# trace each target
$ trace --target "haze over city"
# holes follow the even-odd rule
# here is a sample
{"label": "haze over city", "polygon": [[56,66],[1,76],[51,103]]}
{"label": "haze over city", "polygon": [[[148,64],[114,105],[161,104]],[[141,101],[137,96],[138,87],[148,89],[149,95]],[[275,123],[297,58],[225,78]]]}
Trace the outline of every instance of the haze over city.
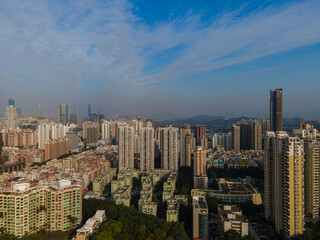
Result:
{"label": "haze over city", "polygon": [[116,1],[0,1],[0,82],[0,113],[3,117],[8,98],[14,98],[17,106],[21,107],[24,115],[35,114],[37,103],[41,103],[43,114],[56,114],[59,103],[68,103],[70,114],[74,111],[80,116],[86,116],[88,102],[92,105],[93,111],[100,111],[108,115],[123,114],[140,115],[157,118],[178,118],[204,114],[212,115],[268,117],[268,109],[269,89],[284,88],[284,116],[314,118],[320,116],[318,105],[320,98],[318,93],[320,68],[320,1],[231,1],[141,1]]}

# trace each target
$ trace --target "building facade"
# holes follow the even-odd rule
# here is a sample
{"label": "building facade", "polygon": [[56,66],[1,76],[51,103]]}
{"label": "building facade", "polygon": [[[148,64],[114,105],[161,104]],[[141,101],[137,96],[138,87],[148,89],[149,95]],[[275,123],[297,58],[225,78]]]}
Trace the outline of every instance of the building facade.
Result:
{"label": "building facade", "polygon": [[122,126],[118,126],[118,157],[119,169],[123,169],[134,168],[134,128],[126,125],[120,125]]}
{"label": "building facade", "polygon": [[8,233],[15,235],[16,237],[20,237],[27,233],[31,234],[42,230],[51,231],[55,231],[59,230],[63,231],[67,231],[73,228],[82,221],[82,201],[81,186],[73,185],[67,180],[62,180],[59,187],[52,187],[46,186],[29,188],[28,184],[20,184],[16,185],[14,190],[10,192],[0,192],[0,227],[2,228]]}
{"label": "building facade", "polygon": [[204,125],[195,125],[194,128],[194,136],[196,140],[196,144],[199,145],[200,145],[200,139],[204,136],[206,135],[206,126]]}
{"label": "building facade", "polygon": [[178,134],[179,132],[178,128],[171,127],[168,127],[164,128],[159,128],[160,136],[161,161],[161,167],[162,169],[171,170],[178,170]]}
{"label": "building facade", "polygon": [[193,199],[193,240],[203,240],[208,239],[208,208],[205,197],[201,196],[194,196]]}
{"label": "building facade", "polygon": [[274,223],[277,232],[287,238],[298,234],[302,234],[304,230],[304,218],[305,214],[304,197],[304,151],[303,141],[296,137],[291,137],[285,132],[266,132],[265,149],[265,212],[265,217],[270,221]]}
{"label": "building facade", "polygon": [[140,143],[139,141],[140,147],[140,171],[154,170],[154,152],[155,148],[154,135],[154,129],[151,127],[140,128]]}
{"label": "building facade", "polygon": [[180,166],[191,166],[191,131],[190,126],[184,126],[180,127]]}
{"label": "building facade", "polygon": [[58,110],[58,123],[61,123],[66,125],[67,123],[68,125],[68,104],[60,104]]}

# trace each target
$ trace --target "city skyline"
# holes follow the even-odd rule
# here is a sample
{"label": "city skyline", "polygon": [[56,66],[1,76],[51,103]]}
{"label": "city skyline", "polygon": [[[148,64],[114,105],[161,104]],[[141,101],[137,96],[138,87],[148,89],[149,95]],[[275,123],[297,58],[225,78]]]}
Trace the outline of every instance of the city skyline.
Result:
{"label": "city skyline", "polygon": [[56,2],[19,3],[14,1],[0,2],[0,20],[5,23],[0,26],[1,32],[5,33],[0,42],[0,75],[3,86],[0,91],[0,115],[4,114],[8,99],[13,98],[26,116],[37,112],[37,104],[41,104],[43,115],[55,112],[60,103],[69,104],[69,113],[76,111],[79,116],[87,116],[89,103],[92,107],[92,112],[99,110],[107,115],[138,114],[149,117],[180,118],[203,114],[211,115],[268,117],[268,89],[284,88],[284,117],[320,117],[317,105],[320,99],[317,91],[319,71],[320,35],[319,1],[270,1],[263,3],[252,1],[243,2],[209,1],[200,4],[195,1],[165,1],[159,4],[136,0],[130,1]]}

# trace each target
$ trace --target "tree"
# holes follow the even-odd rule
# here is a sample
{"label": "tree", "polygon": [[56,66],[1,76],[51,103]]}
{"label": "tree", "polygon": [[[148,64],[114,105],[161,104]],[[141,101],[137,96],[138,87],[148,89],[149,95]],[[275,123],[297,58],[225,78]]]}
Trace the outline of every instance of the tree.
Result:
{"label": "tree", "polygon": [[226,231],[223,235],[225,240],[242,240],[242,238],[241,234],[234,230],[230,230]]}

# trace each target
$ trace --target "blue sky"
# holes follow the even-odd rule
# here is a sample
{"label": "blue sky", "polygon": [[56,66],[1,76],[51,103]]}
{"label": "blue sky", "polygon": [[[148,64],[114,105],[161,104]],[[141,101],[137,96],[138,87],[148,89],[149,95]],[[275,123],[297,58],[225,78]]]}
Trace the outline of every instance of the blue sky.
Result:
{"label": "blue sky", "polygon": [[196,1],[174,0],[152,1],[148,0],[54,1],[29,0],[31,1],[0,1],[0,8],[0,113],[4,112],[8,98],[14,98],[25,114],[35,113],[37,104],[41,102],[44,114],[55,113],[59,103],[68,103],[70,112],[76,111],[80,116],[86,114],[87,104],[91,103],[93,112],[99,110],[107,115],[122,114],[138,114],[150,117],[186,117],[201,114],[233,116],[247,116],[268,117],[269,90],[280,87],[284,88],[284,108],[285,116],[320,117],[319,101],[320,71],[320,1],[271,1],[209,0]]}

